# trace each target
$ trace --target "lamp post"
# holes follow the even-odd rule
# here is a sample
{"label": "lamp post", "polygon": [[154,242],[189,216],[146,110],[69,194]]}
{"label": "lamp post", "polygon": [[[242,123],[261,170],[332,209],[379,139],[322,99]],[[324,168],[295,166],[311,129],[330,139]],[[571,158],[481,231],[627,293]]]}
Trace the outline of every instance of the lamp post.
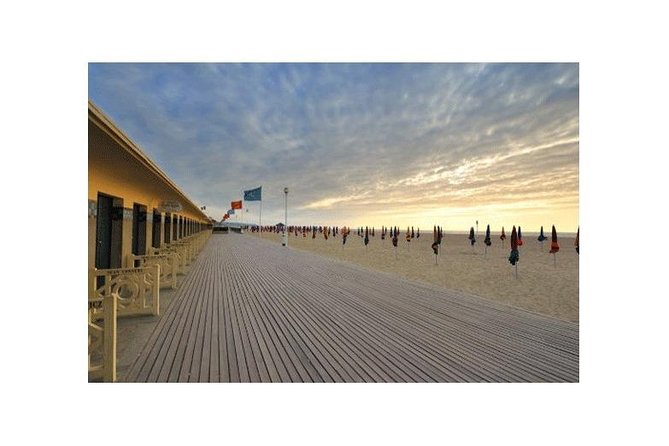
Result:
{"label": "lamp post", "polygon": [[285,201],[285,214],[284,225],[283,240],[282,245],[287,247],[288,243],[288,238],[287,211],[287,205],[288,187],[284,187]]}

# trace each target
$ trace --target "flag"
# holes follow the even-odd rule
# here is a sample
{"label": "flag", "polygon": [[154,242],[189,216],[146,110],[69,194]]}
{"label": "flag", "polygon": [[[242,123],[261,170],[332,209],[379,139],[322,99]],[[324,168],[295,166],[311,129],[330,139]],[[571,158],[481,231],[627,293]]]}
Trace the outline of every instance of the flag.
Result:
{"label": "flag", "polygon": [[242,200],[237,200],[239,201],[232,201],[231,204],[231,208],[234,209],[242,209]]}
{"label": "flag", "polygon": [[230,215],[234,215],[235,213],[234,209],[231,209],[227,211],[227,213],[230,217]]}
{"label": "flag", "polygon": [[262,200],[261,195],[261,191],[262,187],[257,187],[259,188],[248,190],[249,191],[244,191],[244,196],[243,200],[246,201],[260,201]]}

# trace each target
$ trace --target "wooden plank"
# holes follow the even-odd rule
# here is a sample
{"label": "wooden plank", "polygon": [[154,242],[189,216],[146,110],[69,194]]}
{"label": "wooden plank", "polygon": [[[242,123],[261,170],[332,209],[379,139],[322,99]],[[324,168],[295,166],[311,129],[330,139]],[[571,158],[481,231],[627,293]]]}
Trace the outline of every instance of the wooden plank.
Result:
{"label": "wooden plank", "polygon": [[248,278],[239,278],[234,281],[236,288],[236,301],[238,310],[243,328],[243,334],[242,339],[246,341],[245,345],[247,362],[252,382],[271,382],[267,365],[263,356],[261,347],[247,310],[247,300],[253,297],[246,293],[244,285]]}
{"label": "wooden plank", "polygon": [[224,280],[226,291],[225,295],[226,301],[226,307],[229,326],[229,347],[229,351],[232,356],[232,363],[234,363],[234,369],[231,368],[232,382],[251,382],[246,360],[235,303],[234,290],[234,284],[229,269],[229,265],[225,263],[224,274]]}

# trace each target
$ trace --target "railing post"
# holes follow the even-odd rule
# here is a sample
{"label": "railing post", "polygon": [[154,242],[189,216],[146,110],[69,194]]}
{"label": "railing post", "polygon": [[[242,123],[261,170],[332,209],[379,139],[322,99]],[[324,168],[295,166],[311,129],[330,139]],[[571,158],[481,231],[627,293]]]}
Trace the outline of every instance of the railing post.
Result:
{"label": "railing post", "polygon": [[104,374],[103,378],[105,382],[116,382],[116,350],[117,312],[117,298],[109,293],[104,296],[103,302],[104,314]]}
{"label": "railing post", "polygon": [[160,264],[156,263],[154,267],[154,272],[155,282],[153,288],[152,304],[153,306],[153,315],[157,317],[160,313],[159,306],[159,301],[160,279]]}
{"label": "railing post", "polygon": [[178,261],[176,253],[170,253],[172,254],[167,254],[171,257],[172,261],[171,263],[172,273],[172,289],[176,289],[177,287],[177,279],[178,269],[177,265]]}

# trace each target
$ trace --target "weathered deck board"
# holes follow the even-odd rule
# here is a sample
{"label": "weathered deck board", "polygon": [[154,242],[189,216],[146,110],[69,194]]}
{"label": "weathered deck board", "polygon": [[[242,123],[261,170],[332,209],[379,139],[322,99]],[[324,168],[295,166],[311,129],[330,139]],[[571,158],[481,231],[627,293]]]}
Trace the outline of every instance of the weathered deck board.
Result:
{"label": "weathered deck board", "polygon": [[189,381],[220,382],[577,382],[579,378],[579,325],[506,306],[468,294],[408,280],[304,252],[285,248],[254,237],[230,234],[212,236],[184,278],[173,303],[161,319],[127,376],[127,381],[148,382]]}

